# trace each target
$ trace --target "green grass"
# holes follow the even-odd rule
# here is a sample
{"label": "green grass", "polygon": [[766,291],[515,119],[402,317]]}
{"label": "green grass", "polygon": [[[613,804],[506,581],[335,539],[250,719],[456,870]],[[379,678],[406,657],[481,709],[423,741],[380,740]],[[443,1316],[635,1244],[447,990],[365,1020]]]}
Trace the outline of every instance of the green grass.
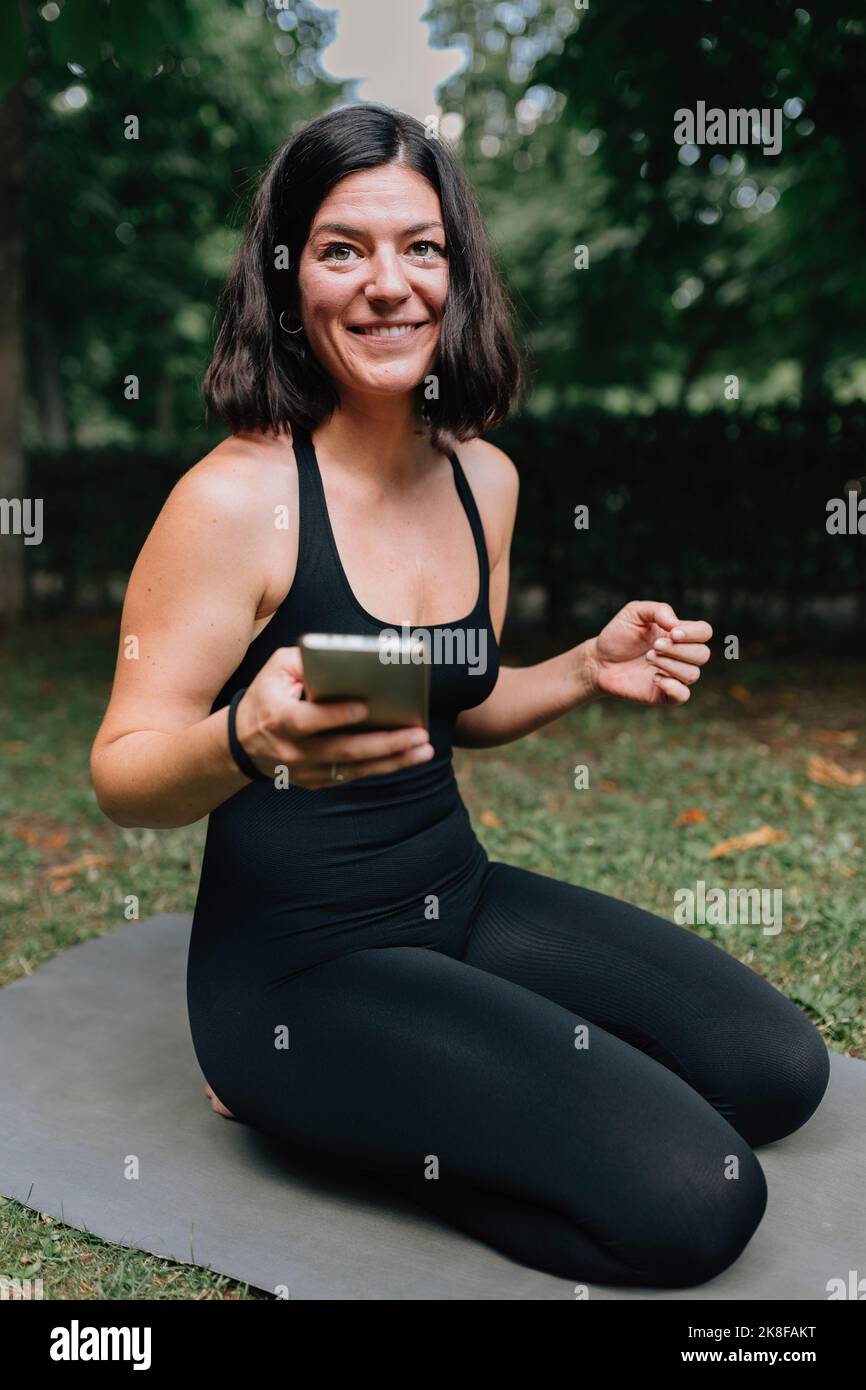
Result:
{"label": "green grass", "polygon": [[[674,890],[696,885],[784,889],[783,931],[767,936],[758,925],[692,927],[762,974],[812,1016],[830,1048],[866,1059],[866,957],[861,926],[866,918],[866,870],[862,839],[866,785],[835,788],[811,782],[806,765],[811,753],[830,759],[850,773],[866,769],[866,666],[743,660],[734,665],[715,660],[687,707],[652,710],[609,700],[595,703],[518,742],[486,751],[457,750],[456,762],[464,799],[490,856],[623,898],[674,920]],[[123,831],[101,816],[90,784],[86,760],[110,690],[117,628],[112,621],[41,624],[6,638],[3,647],[0,738],[0,909],[3,925],[0,984],[20,977],[72,944],[123,926],[125,898],[138,895],[141,917],[170,911],[192,912],[205,824],[172,831]],[[111,1245],[13,1201],[0,1202],[0,1250],[5,1275],[43,1278],[46,1298],[260,1299],[270,1296],[203,1270]],[[712,845],[765,824],[788,834],[782,842],[707,860]],[[589,789],[574,789],[574,767],[588,767]],[[683,811],[704,813],[676,825]],[[846,732],[842,743],[825,735]]]}

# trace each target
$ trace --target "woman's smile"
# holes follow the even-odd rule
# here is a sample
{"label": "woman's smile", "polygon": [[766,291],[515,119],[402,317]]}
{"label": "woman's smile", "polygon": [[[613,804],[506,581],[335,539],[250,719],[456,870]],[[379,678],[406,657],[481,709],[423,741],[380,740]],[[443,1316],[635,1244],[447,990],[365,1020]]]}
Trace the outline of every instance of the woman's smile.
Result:
{"label": "woman's smile", "polygon": [[349,331],[369,345],[379,349],[383,348],[392,350],[415,342],[422,330],[430,325],[430,319],[419,323],[409,323],[374,325],[349,325]]}
{"label": "woman's smile", "polygon": [[300,315],[311,351],[321,366],[339,385],[344,406],[349,392],[407,398],[434,367],[445,310],[449,279],[449,252],[440,200],[430,183],[416,171],[400,164],[387,164],[374,169],[357,171],[336,183],[314,212],[299,266]]}

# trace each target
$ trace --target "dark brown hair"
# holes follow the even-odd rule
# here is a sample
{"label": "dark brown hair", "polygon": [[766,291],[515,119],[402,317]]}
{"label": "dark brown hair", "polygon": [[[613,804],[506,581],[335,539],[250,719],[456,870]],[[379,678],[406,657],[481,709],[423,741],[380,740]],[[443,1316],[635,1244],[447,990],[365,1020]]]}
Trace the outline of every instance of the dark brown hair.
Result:
{"label": "dark brown hair", "polygon": [[[297,268],[314,215],[330,190],[346,175],[390,163],[400,163],[425,177],[440,198],[449,264],[449,278],[437,357],[429,369],[438,379],[438,399],[425,400],[423,383],[416,388],[420,414],[437,449],[450,439],[464,441],[504,422],[526,388],[527,368],[511,327],[511,306],[490,252],[476,198],[456,159],[441,139],[428,135],[420,120],[379,104],[363,103],[336,109],[309,122],[276,153],[262,178],[221,299],[221,322],[203,388],[208,410],[236,433],[247,430],[281,433],[294,420],[312,430],[339,406],[338,388],[311,351],[304,333],[290,334],[279,324],[299,320]],[[275,267],[278,246],[288,247],[289,270]]]}

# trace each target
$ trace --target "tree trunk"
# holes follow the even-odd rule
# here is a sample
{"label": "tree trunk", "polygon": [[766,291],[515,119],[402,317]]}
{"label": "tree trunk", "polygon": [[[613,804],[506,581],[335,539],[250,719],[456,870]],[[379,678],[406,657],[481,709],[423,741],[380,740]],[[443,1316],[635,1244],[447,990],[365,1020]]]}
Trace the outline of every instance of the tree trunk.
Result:
{"label": "tree trunk", "polygon": [[47,445],[59,448],[67,448],[69,439],[68,417],[64,395],[55,327],[45,315],[40,313],[33,324],[34,336],[33,351],[30,358],[29,392],[38,404],[38,420],[43,440]]}
{"label": "tree trunk", "polygon": [[166,368],[162,373],[157,388],[156,411],[156,426],[159,433],[164,439],[169,440],[173,439],[175,435],[174,396],[174,382],[169,372]]}
{"label": "tree trunk", "polygon": [[825,376],[827,361],[826,352],[816,348],[808,358],[801,363],[801,402],[803,407],[823,407],[829,404],[830,394],[827,387]]}
{"label": "tree trunk", "polygon": [[[22,333],[23,237],[21,210],[24,170],[24,131],[25,109],[24,83],[20,81],[7,91],[0,104],[0,306],[0,498],[24,500],[26,487],[24,459],[21,442],[21,401],[23,386],[23,337]],[[17,619],[23,613],[25,598],[24,536],[0,534],[0,619]]]}
{"label": "tree trunk", "polygon": [[693,353],[687,365],[680,383],[677,401],[677,409],[684,412],[687,408],[687,399],[690,388],[701,372],[710,354],[710,343],[705,343],[698,346]]}

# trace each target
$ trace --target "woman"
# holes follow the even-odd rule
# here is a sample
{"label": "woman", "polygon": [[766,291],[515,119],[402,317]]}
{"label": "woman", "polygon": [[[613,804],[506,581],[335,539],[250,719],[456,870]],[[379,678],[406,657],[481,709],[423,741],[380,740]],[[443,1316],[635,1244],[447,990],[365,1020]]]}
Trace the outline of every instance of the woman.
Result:
{"label": "woman", "polygon": [[[261,184],[231,276],[205,396],[232,434],[177,483],[144,546],[129,582],[113,696],[92,752],[93,779],[103,811],[121,826],[180,827],[211,813],[188,958],[188,1005],[193,1042],[216,1108],[316,1156],[382,1175],[397,1190],[517,1260],[558,1275],[616,1285],[684,1286],[704,1282],[736,1259],[759,1224],[767,1201],[764,1175],[751,1147],[792,1133],[815,1111],[828,1081],[828,1053],[816,1028],[786,997],[717,946],[636,906],[488,858],[473,832],[453,775],[451,746],[491,747],[515,740],[602,693],[645,703],[684,704],[709,655],[707,622],[681,621],[664,602],[630,602],[595,638],[538,665],[510,669],[498,663],[518,481],[510,458],[478,435],[505,419],[526,378],[474,198],[449,152],[409,116],[362,104],[314,119],[276,155]],[[306,701],[297,638],[308,629],[371,635],[403,623],[486,641],[484,670],[456,662],[432,666],[430,730],[345,731],[366,706]]]}

